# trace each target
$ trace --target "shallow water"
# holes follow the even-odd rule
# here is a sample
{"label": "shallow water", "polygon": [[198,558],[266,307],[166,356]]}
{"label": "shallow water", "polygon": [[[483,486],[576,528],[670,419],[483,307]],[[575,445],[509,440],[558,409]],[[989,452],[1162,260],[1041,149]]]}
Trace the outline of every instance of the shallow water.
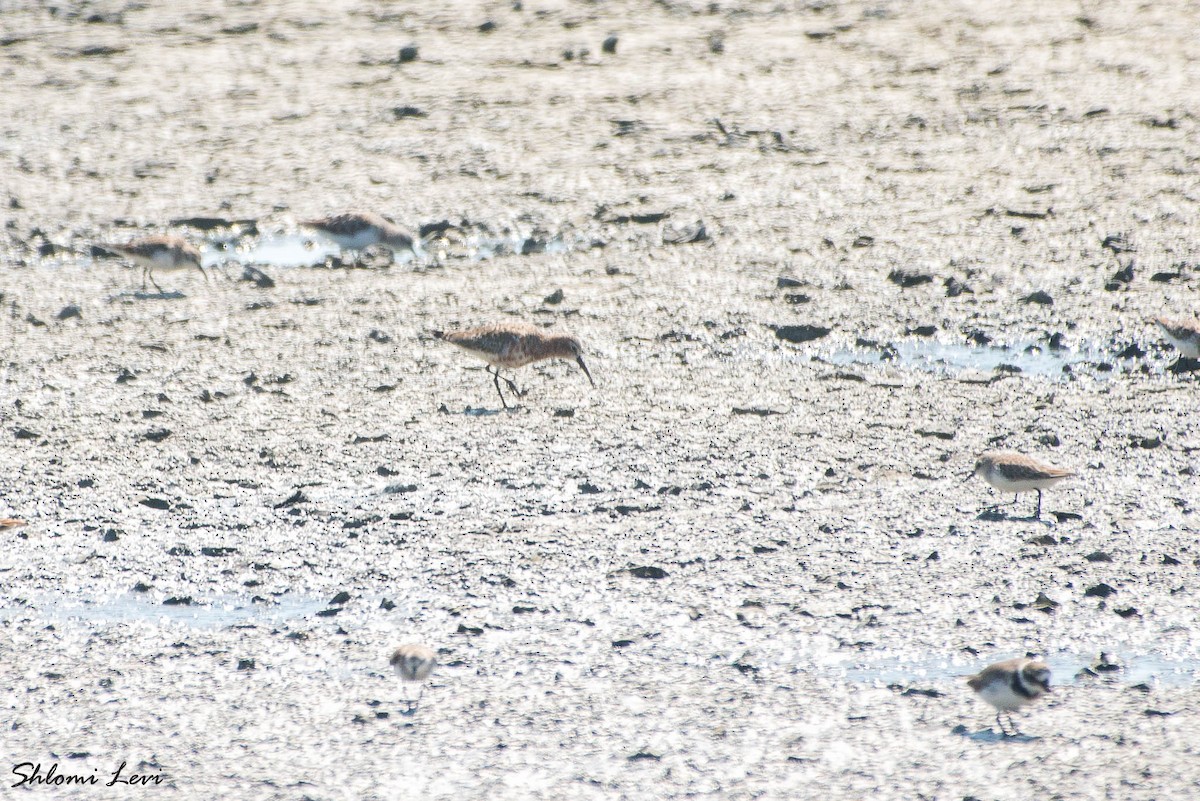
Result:
{"label": "shallow water", "polygon": [[110,623],[115,622],[144,622],[164,624],[180,623],[199,628],[218,628],[251,622],[265,621],[275,623],[309,616],[332,606],[329,602],[311,597],[287,595],[274,598],[257,600],[248,596],[220,595],[209,597],[193,597],[190,603],[167,604],[155,594],[125,593],[109,597],[93,599],[47,595],[35,599],[27,606],[0,610],[0,618],[14,617],[22,611],[35,613],[47,619],[60,622]]}

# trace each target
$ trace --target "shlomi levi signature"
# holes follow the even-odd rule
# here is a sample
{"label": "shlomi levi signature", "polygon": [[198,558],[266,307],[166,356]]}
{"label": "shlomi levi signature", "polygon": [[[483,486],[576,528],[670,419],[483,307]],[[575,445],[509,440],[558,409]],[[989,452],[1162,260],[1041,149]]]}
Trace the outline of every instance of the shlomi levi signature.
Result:
{"label": "shlomi levi signature", "polygon": [[[93,769],[93,775],[58,773],[58,763],[52,763],[48,771],[43,776],[41,763],[23,762],[13,766],[12,773],[22,778],[10,787],[26,785],[99,785],[101,780],[95,775],[99,769]],[[152,784],[157,785],[163,782],[163,775],[140,775],[131,773],[126,776],[121,776],[127,764],[124,760],[117,769],[111,773],[111,777],[103,786],[110,787],[117,784],[140,786]]]}

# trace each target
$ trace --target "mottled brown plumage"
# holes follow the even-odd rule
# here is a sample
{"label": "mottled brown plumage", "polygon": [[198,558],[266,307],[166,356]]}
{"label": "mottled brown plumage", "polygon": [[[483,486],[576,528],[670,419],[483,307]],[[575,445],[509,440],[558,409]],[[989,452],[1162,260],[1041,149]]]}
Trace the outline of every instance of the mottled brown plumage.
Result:
{"label": "mottled brown plumage", "polygon": [[409,250],[415,253],[414,244],[415,239],[411,232],[379,215],[371,212],[352,212],[316,219],[302,221],[301,225],[311,228],[338,244],[343,250],[360,250],[372,245],[383,245],[394,252],[398,250]]}
{"label": "mottled brown plumage", "polygon": [[[550,332],[528,324],[512,322],[449,332],[432,331],[434,337],[454,344],[488,364],[503,406],[508,408],[500,386],[499,368],[515,369],[541,360],[560,358],[577,361],[594,388],[595,383],[583,359],[579,339],[566,334]],[[523,395],[511,379],[503,378],[516,398]]]}
{"label": "mottled brown plumage", "polygon": [[1173,319],[1159,316],[1155,321],[1164,332],[1172,343],[1179,351],[1182,356],[1192,359],[1200,359],[1200,320],[1183,318]]}
{"label": "mottled brown plumage", "polygon": [[970,475],[978,475],[998,491],[1015,493],[1036,491],[1038,495],[1037,509],[1034,517],[1040,519],[1042,500],[1042,490],[1053,486],[1064,479],[1075,476],[1075,472],[1050,465],[1016,452],[986,452],[979,457]]}
{"label": "mottled brown plumage", "polygon": [[0,529],[10,529],[25,526],[27,521],[13,518],[0,518]]}
{"label": "mottled brown plumage", "polygon": [[176,270],[191,267],[198,269],[207,281],[208,277],[201,264],[201,255],[199,250],[182,237],[170,235],[154,235],[122,244],[103,244],[104,249],[114,252],[143,268],[143,290],[147,279],[161,292],[164,292],[154,279],[152,270]]}

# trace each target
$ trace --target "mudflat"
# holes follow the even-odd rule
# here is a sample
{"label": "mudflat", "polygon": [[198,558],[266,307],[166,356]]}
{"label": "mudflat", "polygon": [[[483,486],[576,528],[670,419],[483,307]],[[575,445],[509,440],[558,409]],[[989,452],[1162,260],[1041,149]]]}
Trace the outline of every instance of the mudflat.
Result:
{"label": "mudflat", "polygon": [[[1181,358],[1151,321],[1197,314],[1200,10],[1194,3],[621,2],[304,3],[0,2],[0,516],[28,523],[0,529],[0,783],[50,798],[100,797],[119,783],[153,799],[631,798],[1167,799],[1200,793],[1197,595],[1200,433],[1195,362]],[[503,410],[485,366],[430,332],[503,322],[533,323],[577,335],[597,387],[569,360],[505,372],[525,393]],[[1022,734],[1006,738],[964,679],[992,662],[1030,654],[1051,665],[1052,694],[1014,716]],[[356,209],[385,215],[421,234],[417,254],[339,251],[297,222]],[[968,472],[986,450],[1014,450],[1079,474],[1036,496],[1000,496]],[[156,273],[159,290],[104,246],[170,232],[200,247],[206,271]],[[438,663],[411,715],[388,656],[408,641],[433,647]]]}

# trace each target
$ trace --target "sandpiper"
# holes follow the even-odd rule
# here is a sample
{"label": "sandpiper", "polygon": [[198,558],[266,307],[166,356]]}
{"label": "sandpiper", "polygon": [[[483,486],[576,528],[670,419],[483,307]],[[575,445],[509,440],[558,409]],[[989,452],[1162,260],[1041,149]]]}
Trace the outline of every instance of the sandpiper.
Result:
{"label": "sandpiper", "polygon": [[1034,702],[1040,697],[1051,692],[1050,682],[1051,672],[1046,664],[1026,658],[1014,658],[993,664],[967,680],[968,686],[983,699],[998,710],[996,719],[1002,734],[1009,735],[1002,718],[1006,715],[1013,735],[1019,733],[1010,713]]}
{"label": "sandpiper", "polygon": [[[390,659],[390,664],[405,683],[424,682],[436,666],[436,654],[430,647],[420,644],[405,644],[397,648],[393,653]],[[423,693],[424,685],[422,684],[416,699],[405,699],[409,706],[410,710],[414,710]]]}
{"label": "sandpiper", "polygon": [[21,527],[26,525],[26,521],[14,518],[0,518],[0,529],[9,529]]}
{"label": "sandpiper", "polygon": [[181,237],[169,235],[156,235],[122,244],[103,245],[104,249],[114,252],[143,268],[143,290],[147,279],[162,293],[162,289],[154,280],[152,270],[176,270],[191,267],[198,269],[207,281],[208,277],[201,264],[201,254],[197,248]]}
{"label": "sandpiper", "polygon": [[1075,472],[1055,467],[1019,453],[1011,452],[986,452],[979,457],[972,471],[966,478],[978,475],[999,492],[1014,492],[1014,503],[1016,503],[1016,494],[1021,492],[1036,491],[1038,496],[1037,509],[1033,519],[1040,519],[1042,503],[1042,490],[1053,486],[1064,479],[1075,476]]}
{"label": "sandpiper", "polygon": [[408,250],[416,254],[414,237],[411,232],[377,214],[368,212],[354,212],[303,221],[300,224],[313,230],[336,243],[342,250],[361,250],[373,245],[382,245],[394,252],[401,250]]}
{"label": "sandpiper", "polygon": [[1200,359],[1200,320],[1179,318],[1175,319],[1159,317],[1155,321],[1182,356],[1191,359]]}
{"label": "sandpiper", "polygon": [[500,367],[514,369],[537,361],[559,358],[577,361],[594,388],[595,384],[581,354],[581,345],[578,339],[566,334],[549,332],[528,324],[514,322],[484,326],[458,331],[432,331],[434,337],[454,344],[487,363],[504,408],[508,408],[500,386],[502,377],[516,398],[524,395],[512,380],[499,376]]}

